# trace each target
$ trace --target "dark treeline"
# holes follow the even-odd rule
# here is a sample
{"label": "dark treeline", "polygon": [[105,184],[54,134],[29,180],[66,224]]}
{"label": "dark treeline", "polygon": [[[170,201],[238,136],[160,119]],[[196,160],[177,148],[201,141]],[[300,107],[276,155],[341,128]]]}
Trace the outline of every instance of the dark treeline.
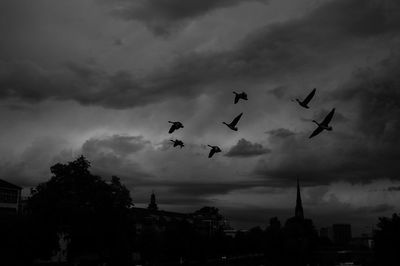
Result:
{"label": "dark treeline", "polygon": [[[198,231],[190,219],[175,219],[159,221],[157,228],[149,226],[143,227],[139,234],[136,226],[137,220],[129,192],[117,177],[112,177],[111,181],[106,181],[90,172],[90,163],[82,156],[76,160],[63,165],[59,163],[51,167],[52,176],[50,180],[37,186],[32,192],[24,208],[23,215],[18,215],[1,217],[0,232],[1,237],[0,246],[0,265],[29,265],[42,263],[55,255],[55,251],[62,249],[60,239],[66,239],[67,246],[66,265],[135,265],[134,261],[137,260],[144,265],[215,265],[222,257],[227,259],[243,256],[261,256],[264,265],[334,265],[334,260],[329,261],[318,255],[321,250],[330,250],[336,248],[329,239],[319,237],[311,220],[292,217],[282,224],[277,217],[271,218],[269,224],[253,228],[245,232],[238,231],[233,235],[227,235],[222,228],[208,234]],[[380,218],[374,235],[375,245],[372,259],[368,261],[368,265],[397,265],[400,260],[400,217],[395,214],[390,218]],[[212,207],[204,207],[193,215],[213,216],[217,220],[222,218],[217,209]]]}

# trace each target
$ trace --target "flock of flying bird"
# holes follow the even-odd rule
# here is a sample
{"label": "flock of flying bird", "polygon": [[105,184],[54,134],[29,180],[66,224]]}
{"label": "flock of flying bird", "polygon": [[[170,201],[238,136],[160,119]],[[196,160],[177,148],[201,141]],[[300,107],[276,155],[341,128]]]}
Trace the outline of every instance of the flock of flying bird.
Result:
{"label": "flock of flying bird", "polygon": [[[335,108],[333,108],[321,123],[314,120],[312,122],[316,123],[318,127],[313,131],[309,138],[316,136],[324,130],[332,131],[332,127],[329,124],[335,112]],[[308,105],[315,94],[316,90],[315,87],[308,95],[305,99],[301,100],[297,99],[291,101],[297,102],[301,107],[308,109],[310,108]],[[230,123],[222,122],[224,124],[229,128],[234,131],[238,131],[237,125],[243,113],[241,113],[233,119]],[[169,132],[171,135],[174,131],[184,127],[182,123],[179,122],[167,121],[173,125],[169,128]],[[241,100],[248,100],[247,94],[244,92],[239,93],[233,92],[235,95],[234,104],[236,104]],[[217,146],[208,145],[211,149],[207,158],[211,158],[214,154],[223,151]],[[183,141],[176,139],[170,141],[173,142],[173,147],[181,146],[179,147],[181,148],[185,147]]]}

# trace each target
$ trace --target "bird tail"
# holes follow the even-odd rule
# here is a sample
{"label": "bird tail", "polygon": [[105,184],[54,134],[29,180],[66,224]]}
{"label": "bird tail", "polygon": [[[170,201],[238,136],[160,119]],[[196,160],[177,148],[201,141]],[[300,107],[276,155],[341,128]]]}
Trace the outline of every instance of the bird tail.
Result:
{"label": "bird tail", "polygon": [[168,123],[172,123],[173,124],[175,122],[169,121],[168,122]]}

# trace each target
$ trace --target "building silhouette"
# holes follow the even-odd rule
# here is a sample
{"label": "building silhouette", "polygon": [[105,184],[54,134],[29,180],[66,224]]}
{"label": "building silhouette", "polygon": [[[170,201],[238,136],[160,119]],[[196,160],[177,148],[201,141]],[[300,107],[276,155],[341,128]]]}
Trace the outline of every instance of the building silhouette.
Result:
{"label": "building silhouette", "polygon": [[158,207],[156,200],[156,196],[154,192],[152,192],[149,203],[147,208],[143,208],[135,207],[131,208],[132,217],[135,225],[136,233],[140,235],[145,232],[161,233],[168,229],[168,227],[171,223],[184,222],[190,224],[197,233],[207,236],[211,236],[221,232],[227,229],[233,229],[229,226],[229,222],[225,217],[220,214],[218,209],[214,207],[204,207],[192,213],[183,213],[161,210]]}
{"label": "building silhouette", "polygon": [[303,223],[311,220],[309,219],[305,219],[304,213],[301,196],[301,189],[299,179],[297,179],[296,201],[296,203],[294,212],[294,216],[290,218],[286,221],[286,224],[295,224],[300,225],[305,224]]}
{"label": "building silhouette", "polygon": [[329,241],[333,241],[333,236],[332,227],[328,226],[326,227],[321,227],[319,231],[319,235],[321,238],[325,238],[331,240]]}
{"label": "building silhouette", "polygon": [[295,217],[300,220],[304,220],[304,215],[302,203],[300,189],[299,179],[297,177],[297,195],[296,202],[295,213]]}
{"label": "building silhouette", "polygon": [[154,192],[154,190],[151,195],[150,204],[149,202],[148,209],[151,210],[158,210],[158,205],[157,207],[156,198]]}
{"label": "building silhouette", "polygon": [[288,257],[285,258],[287,265],[307,265],[312,259],[313,249],[315,245],[317,237],[317,233],[313,224],[312,220],[305,218],[304,211],[302,204],[301,195],[301,189],[299,179],[297,179],[297,183],[296,204],[294,210],[294,216],[288,219],[285,223],[283,230],[285,237],[284,245],[285,247],[285,252],[287,253]]}
{"label": "building silhouette", "polygon": [[21,190],[22,188],[16,185],[10,183],[4,180],[0,180],[0,215],[10,215],[19,213],[20,209],[21,199]]}
{"label": "building silhouette", "polygon": [[333,239],[334,243],[340,245],[344,245],[349,243],[352,238],[351,227],[351,225],[349,224],[334,224],[332,225]]}

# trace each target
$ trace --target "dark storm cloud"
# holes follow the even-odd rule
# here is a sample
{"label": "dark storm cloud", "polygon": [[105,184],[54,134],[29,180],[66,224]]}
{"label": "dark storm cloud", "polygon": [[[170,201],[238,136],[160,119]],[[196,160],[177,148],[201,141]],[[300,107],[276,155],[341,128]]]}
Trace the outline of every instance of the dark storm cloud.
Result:
{"label": "dark storm cloud", "polygon": [[112,13],[117,16],[127,20],[135,20],[143,22],[155,35],[167,35],[178,28],[182,26],[189,21],[206,14],[214,10],[237,5],[241,3],[254,1],[261,2],[268,2],[268,0],[204,0],[200,1],[196,0],[152,0],[138,1],[121,0],[115,1],[119,6]]}
{"label": "dark storm cloud", "polygon": [[279,99],[282,99],[288,89],[288,87],[284,86],[279,86],[269,91],[268,92],[273,95]]}
{"label": "dark storm cloud", "polygon": [[386,190],[391,192],[400,191],[400,186],[390,186],[392,187],[388,187]]}
{"label": "dark storm cloud", "polygon": [[[332,99],[350,104],[355,112],[355,118],[346,122],[351,132],[337,131],[338,121],[332,120],[333,132],[325,132],[313,139],[308,139],[309,133],[303,133],[283,138],[275,138],[271,141],[274,152],[274,156],[268,161],[264,159],[259,162],[256,172],[271,182],[271,185],[284,186],[288,183],[292,183],[295,178],[300,177],[305,185],[311,185],[328,184],[335,181],[359,182],[364,183],[374,180],[387,178],[395,180],[400,180],[400,167],[398,163],[400,142],[398,138],[400,131],[400,78],[398,74],[400,70],[400,56],[392,56],[379,63],[377,67],[373,68],[362,69],[356,72],[353,77],[340,88],[332,93]],[[310,133],[313,128],[310,123]]]}
{"label": "dark storm cloud", "polygon": [[34,102],[50,99],[65,100],[74,100],[82,104],[98,105],[111,108],[126,108],[145,105],[175,97],[194,97],[204,92],[208,85],[223,82],[234,82],[239,80],[245,82],[255,82],[268,79],[278,79],[308,71],[314,71],[333,64],[338,60],[349,57],[347,50],[359,43],[379,39],[381,43],[389,40],[400,30],[400,20],[399,16],[400,4],[396,1],[387,1],[386,5],[375,1],[353,0],[339,0],[326,2],[302,18],[275,24],[262,28],[247,36],[235,47],[228,51],[214,52],[193,52],[178,56],[174,62],[141,78],[137,77],[126,71],[118,71],[114,73],[108,73],[93,65],[68,64],[57,69],[46,69],[32,62],[0,62],[0,98],[14,98]]}
{"label": "dark storm cloud", "polygon": [[359,107],[359,116],[355,123],[358,133],[375,139],[385,141],[381,144],[390,143],[398,143],[398,134],[400,131],[400,79],[399,75],[400,69],[400,55],[394,55],[380,62],[377,68],[371,68],[361,69],[355,73],[354,78],[337,91],[333,93],[333,98],[342,101],[352,101],[358,103]]}
{"label": "dark storm cloud", "polygon": [[234,182],[236,183],[228,182],[186,182],[188,183],[182,182],[169,183],[167,182],[162,185],[169,187],[171,192],[180,194],[184,195],[199,196],[203,196],[216,195],[227,194],[230,192],[237,190],[253,188],[258,187],[263,187],[263,183],[259,181],[247,181],[243,182]]}
{"label": "dark storm cloud", "polygon": [[[206,182],[207,181],[199,182],[185,182],[162,180],[164,181],[151,180],[147,179],[142,182],[138,182],[132,186],[135,187],[154,189],[157,191],[163,191],[162,198],[158,201],[163,204],[180,205],[184,204],[197,205],[207,205],[214,204],[212,197],[220,195],[226,195],[231,192],[243,189],[247,189],[255,187],[259,187],[263,186],[261,182],[257,181],[249,182],[212,182],[214,181]],[[145,202],[149,199],[148,198],[147,196],[139,200]]]}
{"label": "dark storm cloud", "polygon": [[50,177],[50,166],[54,164],[54,155],[59,154],[65,145],[65,140],[53,137],[43,137],[32,142],[29,146],[24,149],[25,150],[14,159],[12,153],[1,163],[0,172],[0,178],[22,187],[30,187],[35,186],[46,180]]}
{"label": "dark storm cloud", "polygon": [[237,142],[237,144],[232,147],[231,148],[225,155],[225,156],[230,157],[249,157],[256,156],[268,153],[271,151],[268,149],[263,147],[261,144],[257,143],[253,143],[243,138]]}
{"label": "dark storm cloud", "polygon": [[122,178],[125,184],[130,185],[134,184],[151,175],[142,170],[141,166],[137,163],[127,159],[127,155],[133,154],[138,152],[145,148],[150,141],[144,140],[142,136],[126,136],[114,135],[112,136],[98,139],[94,138],[87,140],[79,151],[66,150],[67,145],[66,141],[60,138],[48,137],[41,138],[34,141],[20,154],[15,159],[11,154],[9,160],[5,159],[2,161],[0,169],[0,178],[4,179],[23,187],[31,187],[47,180],[50,176],[50,166],[59,163],[65,163],[76,159],[78,153],[86,156],[91,163],[93,172],[105,178],[116,175]]}
{"label": "dark storm cloud", "polygon": [[358,208],[357,211],[363,213],[380,213],[385,212],[392,211],[396,208],[394,206],[386,204],[381,204],[374,206],[362,207]]}
{"label": "dark storm cloud", "polygon": [[109,176],[115,175],[121,178],[125,184],[129,186],[134,185],[146,178],[151,176],[150,174],[143,170],[140,164],[127,157],[130,155],[136,154],[145,148],[150,142],[146,140],[141,136],[126,136],[114,135],[109,137],[97,138],[93,138],[88,140],[82,145],[81,152],[91,163],[93,172],[105,178]]}
{"label": "dark storm cloud", "polygon": [[[147,79],[137,79],[132,74],[125,71],[118,71],[112,74],[105,72],[95,65],[72,63],[68,63],[56,70],[48,70],[41,67],[32,62],[8,62],[0,61],[0,98],[19,99],[27,102],[34,103],[50,99],[61,100],[74,100],[84,105],[99,105],[105,107],[118,109],[144,105],[168,99],[172,97],[191,97],[199,93],[198,87],[194,83],[195,79],[201,83],[195,73],[181,73],[175,72],[172,77],[167,73],[158,72]],[[186,84],[190,85],[184,90]]]}
{"label": "dark storm cloud", "polygon": [[295,137],[288,137],[276,143],[272,146],[273,154],[268,161],[264,159],[260,160],[255,172],[259,176],[266,179],[268,184],[272,186],[283,187],[293,183],[297,178],[301,178],[302,182],[305,186],[327,185],[336,181],[344,181],[352,183],[366,183],[374,180],[387,178],[394,179],[400,179],[398,173],[400,169],[396,161],[396,157],[381,148],[379,143],[370,143],[364,138],[358,139],[338,133],[330,132],[332,134],[320,135],[318,140],[309,141],[308,134],[300,134]]}
{"label": "dark storm cloud", "polygon": [[68,62],[64,67],[57,70],[47,70],[32,62],[27,61],[11,62],[0,61],[0,98],[13,98],[22,99],[28,102],[39,102],[47,99],[68,100],[73,99],[79,102],[84,103],[90,100],[100,89],[94,88],[98,84],[104,73],[91,67]]}
{"label": "dark storm cloud", "polygon": [[283,128],[280,128],[272,130],[265,132],[268,134],[269,134],[274,137],[283,138],[289,137],[295,135],[295,133],[287,129]]}
{"label": "dark storm cloud", "polygon": [[146,145],[150,144],[150,141],[144,140],[143,136],[128,136],[115,135],[100,139],[93,138],[85,142],[82,147],[82,152],[89,154],[96,153],[100,151],[105,152],[109,151],[117,155],[124,156],[134,153],[143,149]]}

